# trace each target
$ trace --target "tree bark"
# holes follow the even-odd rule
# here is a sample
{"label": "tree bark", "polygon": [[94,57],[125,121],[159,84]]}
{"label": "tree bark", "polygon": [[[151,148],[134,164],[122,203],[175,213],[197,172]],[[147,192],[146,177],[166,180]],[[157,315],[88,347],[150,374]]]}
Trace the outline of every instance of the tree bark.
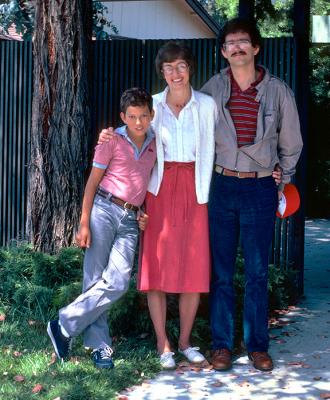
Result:
{"label": "tree bark", "polygon": [[29,192],[27,230],[31,241],[36,249],[53,253],[62,247],[71,245],[79,221],[80,207],[84,183],[84,173],[87,162],[87,144],[90,131],[90,117],[88,87],[88,46],[91,38],[92,10],[91,0],[36,0],[35,31],[33,41],[34,65],[34,87],[32,111],[31,154],[29,169]]}

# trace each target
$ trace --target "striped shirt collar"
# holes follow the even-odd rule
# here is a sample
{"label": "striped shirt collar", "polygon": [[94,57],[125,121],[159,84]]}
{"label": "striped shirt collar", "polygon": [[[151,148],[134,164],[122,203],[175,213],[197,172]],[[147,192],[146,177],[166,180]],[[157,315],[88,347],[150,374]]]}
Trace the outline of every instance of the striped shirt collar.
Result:
{"label": "striped shirt collar", "polygon": [[[262,80],[263,80],[265,76],[265,72],[264,68],[258,65],[257,67],[256,65],[256,69],[259,73],[258,74],[258,78],[252,83],[251,83],[250,87],[243,91],[248,93],[255,92],[257,89],[257,87]],[[232,87],[241,91],[241,90],[233,75],[231,68],[229,68],[227,72],[230,78]]]}

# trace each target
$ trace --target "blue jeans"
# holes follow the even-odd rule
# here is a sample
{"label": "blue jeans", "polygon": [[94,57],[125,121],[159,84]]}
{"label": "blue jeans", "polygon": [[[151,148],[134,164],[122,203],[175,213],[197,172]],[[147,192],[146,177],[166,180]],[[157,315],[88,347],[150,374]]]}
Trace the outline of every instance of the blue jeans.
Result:
{"label": "blue jeans", "polygon": [[134,256],[138,238],[138,226],[136,218],[136,212],[124,209],[108,200],[96,194],[90,218],[91,246],[86,250],[84,260],[83,293],[71,303],[59,311],[59,321],[72,338],[84,332],[84,346],[96,349],[104,344],[111,345],[107,320],[108,310],[114,302],[118,300],[128,289],[131,272],[134,260]]}
{"label": "blue jeans", "polygon": [[243,316],[244,340],[248,352],[259,351],[267,351],[269,342],[268,333],[268,292],[267,294],[269,250],[273,234],[276,210],[278,202],[277,188],[274,180],[271,176],[262,178],[240,178],[224,176],[215,172],[212,182],[209,203],[210,238],[212,255],[212,272],[210,306],[213,349],[219,349],[224,348],[233,350],[235,306],[235,297],[233,281],[238,244],[240,238],[244,256],[245,284],[244,311]]}

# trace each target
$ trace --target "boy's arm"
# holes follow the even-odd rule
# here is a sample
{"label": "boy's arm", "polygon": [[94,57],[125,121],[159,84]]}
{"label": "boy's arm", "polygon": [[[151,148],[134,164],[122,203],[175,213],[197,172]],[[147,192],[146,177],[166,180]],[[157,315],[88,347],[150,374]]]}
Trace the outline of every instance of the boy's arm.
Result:
{"label": "boy's arm", "polygon": [[104,169],[93,167],[92,169],[86,185],[83,200],[82,210],[79,228],[76,237],[77,244],[81,247],[85,247],[89,248],[91,241],[91,235],[89,225],[90,220],[90,216],[96,191],[101,180],[106,170]]}

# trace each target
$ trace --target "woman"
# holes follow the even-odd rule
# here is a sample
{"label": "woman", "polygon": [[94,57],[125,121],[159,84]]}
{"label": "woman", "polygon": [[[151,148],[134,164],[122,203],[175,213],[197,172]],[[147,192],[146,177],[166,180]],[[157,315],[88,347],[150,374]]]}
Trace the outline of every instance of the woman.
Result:
{"label": "woman", "polygon": [[170,41],[159,50],[156,59],[156,69],[159,75],[166,80],[167,86],[163,92],[153,96],[155,115],[152,125],[156,135],[157,163],[153,170],[146,199],[146,213],[150,219],[143,238],[140,260],[138,289],[147,292],[148,304],[157,339],[157,348],[162,366],[167,369],[175,367],[174,355],[165,330],[166,318],[166,293],[179,293],[180,334],[178,345],[178,351],[186,356],[190,362],[201,362],[206,360],[196,347],[191,347],[190,336],[199,303],[201,293],[209,292],[210,264],[207,202],[214,159],[214,132],[216,113],[216,105],[211,97],[193,90],[190,84],[190,78],[194,69],[194,60],[189,48],[179,43]]}

